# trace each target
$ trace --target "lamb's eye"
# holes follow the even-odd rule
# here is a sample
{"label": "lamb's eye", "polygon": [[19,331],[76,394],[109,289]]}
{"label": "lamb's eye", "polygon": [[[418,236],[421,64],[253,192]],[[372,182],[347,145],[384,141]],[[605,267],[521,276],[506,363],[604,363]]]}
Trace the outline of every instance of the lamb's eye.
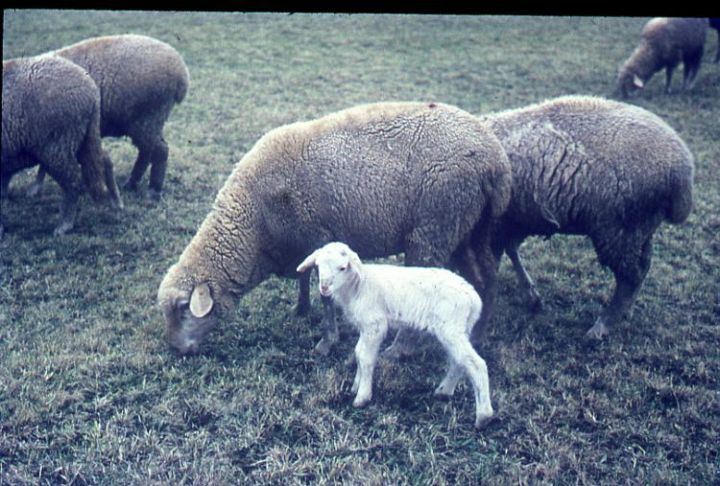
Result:
{"label": "lamb's eye", "polygon": [[339,267],[338,266],[338,270],[342,272],[346,270],[347,269],[347,265],[343,265]]}

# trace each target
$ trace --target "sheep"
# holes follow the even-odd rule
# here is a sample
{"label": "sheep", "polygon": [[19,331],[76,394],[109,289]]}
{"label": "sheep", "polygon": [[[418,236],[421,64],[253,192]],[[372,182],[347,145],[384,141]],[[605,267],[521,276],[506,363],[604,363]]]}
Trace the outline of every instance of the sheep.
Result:
{"label": "sheep", "polygon": [[[114,137],[128,136],[139,151],[130,176],[123,187],[135,191],[147,168],[151,165],[148,195],[155,200],[160,199],[166,170],[169,148],[163,137],[163,128],[174,106],[185,98],[189,84],[189,72],[180,54],[170,45],[151,37],[129,34],[91,38],[58,50],[53,54],[66,58],[87,70],[100,89],[102,102],[101,131],[103,137],[109,136]],[[33,195],[39,191],[45,174],[40,170],[35,183],[28,192]]]}
{"label": "sheep", "polygon": [[716,51],[716,55],[714,61],[716,63],[720,63],[720,18],[709,18],[709,26],[717,31],[718,42],[718,46]]}
{"label": "sheep", "polygon": [[[272,130],[262,137],[236,166],[215,199],[214,206],[178,260],[168,270],[158,289],[158,302],[164,314],[169,343],[182,354],[197,353],[199,344],[222,315],[229,313],[241,296],[272,274],[296,278],[296,265],[312,250],[330,241],[341,240],[351,244],[366,259],[405,252],[405,262],[412,266],[441,266],[463,256],[453,254],[463,240],[483,233],[485,225],[476,223],[497,217],[504,211],[510,196],[510,166],[500,144],[481,120],[455,107],[437,103],[389,102],[356,106],[312,121],[291,124]],[[332,345],[337,339],[337,328],[326,318],[324,335],[318,345]]]}
{"label": "sheep", "polygon": [[684,68],[683,90],[690,88],[701,65],[708,22],[706,18],[653,18],[644,27],[641,34],[642,38],[640,44],[620,69],[618,77],[618,87],[624,99],[637,90],[642,89],[655,72],[665,68],[666,72],[666,83],[665,90],[669,95],[673,70],[682,60]]}
{"label": "sheep", "polygon": [[[63,58],[45,55],[3,61],[2,92],[2,163],[0,167],[0,187],[3,197],[7,196],[11,177],[19,171],[38,164],[56,180],[64,192],[64,199],[61,209],[61,221],[54,231],[54,235],[61,235],[73,228],[76,216],[78,196],[85,188],[96,201],[108,198],[115,209],[123,208],[114,179],[111,162],[102,149],[100,134],[100,94],[97,86],[82,68]],[[0,237],[3,232],[0,220]]]}
{"label": "sheep", "polygon": [[438,268],[408,267],[362,263],[358,255],[342,242],[331,242],[309,255],[297,268],[297,272],[304,272],[314,267],[318,268],[320,294],[331,298],[343,311],[346,318],[356,326],[360,334],[355,349],[357,368],[351,391],[356,394],[353,407],[362,407],[371,400],[373,374],[380,346],[390,327],[395,327],[425,331],[436,337],[447,353],[449,364],[447,374],[435,391],[435,395],[448,397],[453,395],[456,386],[463,374],[467,374],[474,390],[476,409],[475,427],[479,427],[490,419],[493,413],[489,392],[489,381],[486,363],[474,350],[469,338],[471,331],[481,314],[482,302],[478,294],[469,283],[449,270]]}
{"label": "sheep", "polygon": [[[494,224],[491,235],[494,259],[480,267],[496,266],[504,250],[510,257],[530,306],[538,309],[540,301],[535,285],[523,267],[518,250],[524,239],[531,235],[550,236],[557,233],[584,235],[591,239],[600,263],[613,271],[616,284],[612,298],[586,336],[600,340],[631,306],[650,267],[652,236],[663,220],[677,225],[687,220],[693,205],[694,157],[678,134],[660,118],[647,110],[624,103],[587,96],[566,96],[523,108],[492,114],[485,117],[508,155],[512,168],[512,197],[506,212]],[[487,296],[482,293],[486,313],[495,294]]]}

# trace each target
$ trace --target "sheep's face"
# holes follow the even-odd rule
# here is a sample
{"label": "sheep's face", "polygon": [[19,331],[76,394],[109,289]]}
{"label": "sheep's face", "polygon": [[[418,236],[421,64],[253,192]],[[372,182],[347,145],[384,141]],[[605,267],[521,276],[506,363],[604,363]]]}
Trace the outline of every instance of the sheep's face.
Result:
{"label": "sheep's face", "polygon": [[201,343],[207,335],[216,325],[218,310],[214,300],[211,288],[206,282],[192,286],[191,290],[182,290],[175,286],[167,286],[164,281],[159,290],[158,301],[163,311],[166,323],[167,338],[170,345],[183,355],[192,354],[197,354]]}
{"label": "sheep's face", "polygon": [[319,281],[319,288],[320,294],[327,297],[331,297],[340,289],[357,279],[357,273],[354,271],[360,263],[358,255],[354,252],[345,244],[336,242],[328,244],[311,254],[298,268],[298,272],[302,272],[314,266],[318,267]]}
{"label": "sheep's face", "polygon": [[624,98],[628,98],[644,88],[644,83],[640,77],[636,73],[623,69],[620,74],[618,80],[618,85],[623,97]]}

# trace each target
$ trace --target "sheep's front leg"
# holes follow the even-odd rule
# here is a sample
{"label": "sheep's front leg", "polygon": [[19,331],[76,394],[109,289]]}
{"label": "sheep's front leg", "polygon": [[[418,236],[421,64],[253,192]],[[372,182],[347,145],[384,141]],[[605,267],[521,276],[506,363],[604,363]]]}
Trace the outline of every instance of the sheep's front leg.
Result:
{"label": "sheep's front leg", "polygon": [[539,312],[542,308],[542,301],[536,287],[535,283],[524,267],[519,252],[520,242],[512,242],[506,247],[505,251],[512,263],[515,272],[525,295],[528,308],[533,312]]}
{"label": "sheep's front leg", "polygon": [[387,323],[383,320],[375,320],[361,328],[360,336],[355,348],[355,352],[357,368],[351,391],[356,394],[353,404],[354,407],[361,407],[367,404],[372,398],[372,384],[373,374],[380,346],[387,332]]}
{"label": "sheep's front leg", "polygon": [[315,349],[316,352],[321,355],[328,355],[331,349],[339,340],[339,332],[337,322],[335,316],[335,307],[330,297],[325,297],[321,297],[323,305],[323,336],[320,341],[316,344]]}

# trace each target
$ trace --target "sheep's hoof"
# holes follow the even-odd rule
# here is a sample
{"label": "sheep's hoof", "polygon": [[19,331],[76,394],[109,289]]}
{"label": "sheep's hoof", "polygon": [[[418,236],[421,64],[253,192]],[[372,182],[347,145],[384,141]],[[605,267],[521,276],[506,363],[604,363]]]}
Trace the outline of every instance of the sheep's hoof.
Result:
{"label": "sheep's hoof", "polygon": [[476,416],[475,424],[475,428],[479,430],[486,428],[490,424],[496,420],[493,414],[488,415],[482,415]]}
{"label": "sheep's hoof", "polygon": [[295,312],[296,316],[303,317],[307,316],[307,315],[309,311],[310,307],[308,303],[303,301],[298,303],[295,309]]}
{"label": "sheep's hoof", "polygon": [[596,340],[602,340],[609,332],[609,331],[602,318],[598,318],[596,322],[587,332],[585,336],[589,339]]}
{"label": "sheep's hoof", "polygon": [[69,231],[74,227],[74,223],[70,222],[62,222],[59,226],[55,228],[54,232],[54,236],[61,236],[65,234]]}
{"label": "sheep's hoof", "polygon": [[133,179],[128,179],[123,186],[123,189],[126,190],[130,191],[135,192],[138,190],[138,184],[137,182],[132,180]]}
{"label": "sheep's hoof", "polygon": [[360,399],[356,397],[353,402],[353,407],[357,408],[361,408],[365,406],[370,402],[370,398],[364,398]]}
{"label": "sheep's hoof", "polygon": [[540,296],[536,293],[530,295],[527,301],[527,307],[531,313],[537,313],[541,312],[543,308],[543,304]]}
{"label": "sheep's hoof", "polygon": [[329,354],[332,347],[334,343],[324,337],[316,344],[314,349],[315,353],[323,356],[327,356]]}
{"label": "sheep's hoof", "polygon": [[155,202],[157,202],[161,201],[162,195],[161,191],[156,189],[152,188],[148,189],[148,195],[151,200]]}
{"label": "sheep's hoof", "polygon": [[452,393],[449,393],[445,390],[438,387],[434,392],[434,398],[440,401],[446,402],[450,401],[453,395]]}
{"label": "sheep's hoof", "polygon": [[38,195],[40,192],[42,185],[35,182],[30,185],[25,192],[27,197],[32,198]]}

